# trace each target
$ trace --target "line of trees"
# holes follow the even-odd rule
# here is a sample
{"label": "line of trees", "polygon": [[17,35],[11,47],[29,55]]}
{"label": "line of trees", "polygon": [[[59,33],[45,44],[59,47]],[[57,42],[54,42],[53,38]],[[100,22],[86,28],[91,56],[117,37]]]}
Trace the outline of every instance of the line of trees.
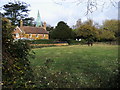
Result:
{"label": "line of trees", "polygon": [[118,20],[106,20],[102,23],[104,24],[98,27],[98,25],[94,24],[93,25],[93,20],[89,20],[87,21],[86,21],[82,23],[81,23],[80,27],[78,27],[75,29],[74,30],[76,33],[78,38],[79,37],[85,39],[89,38],[93,38],[94,41],[113,41],[117,39],[118,37]]}
{"label": "line of trees", "polygon": [[88,20],[84,22],[79,21],[82,19],[79,19],[76,24],[75,26],[74,24],[74,29],[72,29],[67,25],[68,24],[62,21],[58,22],[57,26],[56,27],[51,29],[50,32],[50,39],[56,39],[61,40],[74,39],[75,41],[76,37],[78,39],[83,39],[87,41],[88,43],[89,41],[96,42],[101,42],[99,41],[103,42],[110,41],[115,41],[117,40],[119,36],[118,29],[118,20],[105,20],[103,23],[103,25],[94,24],[93,20]]}
{"label": "line of trees", "polygon": [[[88,20],[84,22],[81,22],[81,18],[80,20],[79,18],[77,22],[75,26],[74,24],[74,29],[71,28],[67,25],[68,24],[62,21],[58,22],[57,26],[55,28],[50,26],[51,25],[47,25],[47,29],[50,33],[50,39],[66,40],[70,39],[74,39],[78,38],[79,40],[79,38],[84,39],[87,41],[113,41],[117,39],[119,35],[118,32],[118,20],[105,20],[101,26],[96,24],[94,24],[93,20]],[[29,17],[29,14],[28,14],[30,10],[28,8],[30,5],[24,2],[16,1],[14,2],[10,2],[7,4],[3,5],[3,9],[5,12],[4,11],[3,16],[7,18],[11,21],[12,25],[18,25],[19,27],[19,23],[20,19],[22,19],[24,23],[23,24],[27,26],[33,26],[35,25],[34,21],[35,22],[33,17]]]}

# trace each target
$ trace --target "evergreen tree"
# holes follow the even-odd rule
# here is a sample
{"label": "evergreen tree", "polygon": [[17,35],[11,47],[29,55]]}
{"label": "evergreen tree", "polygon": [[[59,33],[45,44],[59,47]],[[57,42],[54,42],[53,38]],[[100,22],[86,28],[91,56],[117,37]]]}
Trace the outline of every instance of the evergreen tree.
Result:
{"label": "evergreen tree", "polygon": [[73,38],[73,32],[71,28],[69,28],[69,27],[65,22],[61,21],[60,21],[55,28],[51,33],[51,37],[54,39],[65,40]]}
{"label": "evergreen tree", "polygon": [[[22,19],[24,23],[22,24],[27,25],[29,25],[31,22],[32,24],[32,22],[34,19],[32,17],[28,18],[28,12],[31,10],[28,10],[29,5],[24,2],[16,1],[14,2],[10,2],[7,4],[3,5],[3,10],[6,12],[3,13],[4,17],[8,18],[10,20],[13,26],[14,25],[19,25],[19,21]],[[26,23],[27,22],[29,23]]]}

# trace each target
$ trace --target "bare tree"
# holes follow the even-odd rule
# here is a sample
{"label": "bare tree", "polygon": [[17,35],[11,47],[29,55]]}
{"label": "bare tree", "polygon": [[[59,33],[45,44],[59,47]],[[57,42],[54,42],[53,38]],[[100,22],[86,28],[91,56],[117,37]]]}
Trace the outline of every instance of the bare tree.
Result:
{"label": "bare tree", "polygon": [[77,5],[85,4],[86,6],[86,10],[87,10],[85,15],[89,15],[87,14],[92,13],[97,10],[98,10],[98,7],[101,7],[102,11],[103,11],[104,8],[107,7],[111,6],[112,4],[112,6],[117,8],[118,6],[118,4],[119,0],[53,0],[53,2],[59,5],[62,5],[64,3],[69,3]]}

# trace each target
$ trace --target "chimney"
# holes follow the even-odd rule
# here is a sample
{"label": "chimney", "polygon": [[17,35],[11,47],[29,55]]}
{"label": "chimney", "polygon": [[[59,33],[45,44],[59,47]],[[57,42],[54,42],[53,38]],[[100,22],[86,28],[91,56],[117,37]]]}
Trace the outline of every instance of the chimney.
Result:
{"label": "chimney", "polygon": [[24,26],[23,25],[23,22],[21,18],[20,23],[20,27]]}
{"label": "chimney", "polygon": [[43,27],[46,31],[46,22],[43,23]]}

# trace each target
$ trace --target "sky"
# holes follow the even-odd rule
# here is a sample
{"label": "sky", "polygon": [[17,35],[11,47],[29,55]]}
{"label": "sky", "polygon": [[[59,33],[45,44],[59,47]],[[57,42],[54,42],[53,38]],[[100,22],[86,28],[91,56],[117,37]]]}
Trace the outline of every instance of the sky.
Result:
{"label": "sky", "polygon": [[[42,22],[43,21],[44,23],[44,21],[48,24],[52,26],[56,26],[59,21],[63,21],[67,23],[68,25],[72,27],[74,25],[75,25],[77,20],[80,19],[82,20],[82,22],[88,19],[89,18],[93,20],[97,23],[102,24],[102,22],[106,20],[107,19],[118,19],[118,5],[114,3],[109,2],[111,1],[115,1],[116,2],[120,1],[120,0],[97,0],[97,10],[94,10],[94,12],[87,15],[86,14],[87,8],[86,10],[87,5],[86,1],[88,0],[18,0],[21,1],[28,3],[26,4],[30,4],[29,10],[30,9],[31,11],[29,12],[29,16],[35,18],[36,21],[38,10],[39,10]],[[13,0],[0,0],[0,7],[5,4],[6,4],[10,1],[15,1]],[[113,3],[115,6],[115,7],[112,5]],[[3,12],[3,10],[0,11]],[[96,0],[91,0],[94,1]],[[104,7],[103,5],[104,3]]]}

